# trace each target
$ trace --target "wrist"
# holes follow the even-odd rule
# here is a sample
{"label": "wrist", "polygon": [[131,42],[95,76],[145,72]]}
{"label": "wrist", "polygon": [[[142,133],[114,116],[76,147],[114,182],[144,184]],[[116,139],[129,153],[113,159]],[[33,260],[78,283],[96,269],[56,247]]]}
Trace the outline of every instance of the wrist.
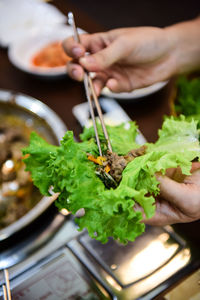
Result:
{"label": "wrist", "polygon": [[166,33],[167,39],[170,46],[171,52],[175,66],[175,74],[181,74],[191,72],[200,69],[200,18],[191,21],[180,23],[167,27],[164,29]]}

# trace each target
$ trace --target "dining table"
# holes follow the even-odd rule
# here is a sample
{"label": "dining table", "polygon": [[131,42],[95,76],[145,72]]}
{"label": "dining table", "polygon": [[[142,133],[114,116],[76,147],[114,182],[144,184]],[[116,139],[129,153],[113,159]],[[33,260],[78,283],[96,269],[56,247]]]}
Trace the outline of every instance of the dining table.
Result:
{"label": "dining table", "polygon": [[[171,19],[166,9],[162,11],[164,18],[155,9],[155,3],[152,11],[147,5],[146,8],[150,10],[145,15],[140,5],[146,1],[117,1],[118,12],[115,9],[112,16],[113,6],[116,1],[100,1],[57,0],[48,2],[54,5],[63,13],[67,15],[69,11],[73,12],[76,19],[77,26],[89,33],[99,32],[105,30],[111,29],[118,26],[134,26],[149,25],[166,26],[172,24],[173,22],[185,20],[196,16],[199,6],[198,1],[190,1],[193,6],[187,11],[180,7],[182,5],[187,8],[186,3],[189,5],[189,1],[180,1],[172,1],[171,6],[177,14],[177,18],[175,18],[174,13],[171,12]],[[40,100],[50,107],[54,111],[56,112],[66,125],[67,129],[74,131],[74,136],[78,139],[79,135],[82,131],[82,127],[72,113],[72,109],[76,105],[87,101],[84,89],[83,83],[74,81],[67,75],[61,78],[46,79],[25,73],[12,65],[8,58],[8,49],[0,46],[0,89],[10,90],[14,92],[25,94]],[[163,118],[171,113],[170,100],[173,95],[176,78],[171,78],[163,88],[156,92],[139,98],[129,99],[115,99],[131,119],[136,122],[141,132],[148,142],[155,142],[158,137],[158,130],[162,127]],[[200,221],[191,223],[174,225],[177,231],[184,236],[191,242],[200,246]],[[141,12],[144,22],[138,16],[136,8]],[[163,2],[165,6],[171,1],[154,1],[156,3]],[[155,21],[156,13],[158,16],[158,22]],[[105,20],[103,14],[106,9]],[[120,4],[121,2],[122,11],[120,12]],[[110,11],[110,19],[107,11]],[[131,24],[131,14],[133,21]],[[180,11],[177,10],[179,5]],[[168,9],[170,12],[170,5]],[[134,12],[136,17],[134,19]]]}
{"label": "dining table", "polygon": [[[46,104],[59,115],[69,130],[73,130],[74,136],[78,139],[79,135],[82,131],[82,128],[72,113],[73,107],[78,104],[87,101],[84,89],[83,83],[74,81],[67,75],[63,78],[46,79],[25,73],[13,66],[9,60],[7,55],[8,49],[0,47],[0,89],[4,89],[25,94],[40,100]],[[164,116],[171,114],[170,102],[174,92],[175,78],[171,78],[166,86],[154,93],[138,99],[117,99],[120,105],[132,120],[136,122],[140,130],[148,142],[155,142],[158,137],[158,130],[161,128]],[[96,20],[92,14],[92,5],[93,1],[84,1],[85,6],[81,5],[81,1],[59,0],[49,1],[58,8],[63,14],[67,15],[69,11],[73,12],[76,19],[76,25],[87,32],[93,33],[102,31],[109,28],[112,29],[111,19],[106,18],[104,27],[103,6],[105,1],[101,1],[101,6],[98,2],[97,7],[101,17]],[[184,228],[184,232],[187,232],[190,238],[194,238],[196,243],[200,244],[200,240],[195,229],[196,225],[200,226],[200,222],[193,222],[195,223],[177,225]],[[184,20],[196,15],[199,7],[196,0],[187,12],[184,9],[184,14],[177,13],[177,20],[181,21],[180,18]],[[124,21],[125,26],[130,26],[130,22],[127,24],[127,18],[130,14],[130,9],[134,5],[129,3],[132,6],[129,8],[127,3],[127,8],[124,14],[120,14],[120,20],[118,24],[122,26]],[[151,10],[153,15],[151,20],[149,20],[149,25],[155,24],[155,10]],[[170,25],[170,20],[165,6],[167,18],[165,21],[166,25]],[[112,10],[113,1],[106,4],[108,9]],[[159,16],[157,25],[164,26]],[[137,6],[138,1],[134,2],[135,9]],[[171,22],[175,21],[172,15]],[[137,10],[140,11],[140,5]],[[169,4],[168,10],[171,9]],[[123,1],[120,1],[122,6]]]}

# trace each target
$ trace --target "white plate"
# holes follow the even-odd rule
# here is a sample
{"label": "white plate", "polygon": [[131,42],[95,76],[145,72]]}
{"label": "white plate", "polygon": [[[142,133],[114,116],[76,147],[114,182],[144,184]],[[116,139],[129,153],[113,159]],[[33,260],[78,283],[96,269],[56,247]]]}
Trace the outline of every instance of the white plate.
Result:
{"label": "white plate", "polygon": [[[51,68],[46,68],[34,66],[32,63],[32,59],[35,54],[48,44],[52,42],[58,41],[62,41],[68,37],[73,35],[73,31],[71,27],[66,25],[61,25],[63,26],[58,26],[53,29],[46,29],[42,31],[38,31],[34,33],[30,36],[23,37],[23,38],[10,45],[8,52],[8,56],[11,63],[16,67],[21,70],[30,74],[35,75],[42,77],[49,77],[54,78],[52,77],[62,76],[66,74],[66,66],[57,67]],[[84,31],[79,28],[79,34],[84,33]]]}
{"label": "white plate", "polygon": [[125,93],[115,93],[111,92],[106,86],[102,91],[102,95],[103,95],[117,99],[135,99],[147,96],[156,92],[164,87],[168,82],[169,81],[162,81],[164,82],[159,82],[147,87],[139,89],[136,89],[131,92]]}
{"label": "white plate", "polygon": [[53,28],[58,25],[65,24],[68,18],[62,13],[53,5],[40,0],[0,0],[0,45],[4,47],[8,47],[14,42],[28,34],[33,32],[38,29],[49,28]]}

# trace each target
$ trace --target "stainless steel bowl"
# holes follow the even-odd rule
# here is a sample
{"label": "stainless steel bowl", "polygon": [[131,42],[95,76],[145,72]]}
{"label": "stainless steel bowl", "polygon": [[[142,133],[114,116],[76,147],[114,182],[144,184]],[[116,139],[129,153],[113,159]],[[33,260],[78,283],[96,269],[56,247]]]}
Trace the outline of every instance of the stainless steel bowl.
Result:
{"label": "stainless steel bowl", "polygon": [[[45,137],[47,141],[53,144],[58,145],[60,141],[67,129],[63,122],[54,111],[53,111],[46,105],[40,101],[29,96],[5,90],[0,90],[0,116],[6,114],[10,114],[21,118],[25,120],[30,125],[38,132]],[[22,217],[10,225],[0,230],[0,241],[5,240],[31,223],[43,213],[53,202],[56,198],[57,195],[53,195],[49,197],[41,196],[41,200],[29,211]]]}

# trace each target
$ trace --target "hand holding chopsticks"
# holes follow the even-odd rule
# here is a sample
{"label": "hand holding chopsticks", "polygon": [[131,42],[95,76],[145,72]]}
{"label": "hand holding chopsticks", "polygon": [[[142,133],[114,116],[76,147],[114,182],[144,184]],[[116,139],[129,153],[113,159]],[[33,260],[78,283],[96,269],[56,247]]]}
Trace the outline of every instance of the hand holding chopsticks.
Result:
{"label": "hand holding chopsticks", "polygon": [[[86,71],[84,71],[84,78],[83,78],[86,95],[89,106],[90,112],[91,115],[94,128],[95,134],[100,156],[102,156],[102,153],[100,141],[97,128],[93,104],[95,104],[99,118],[102,128],[107,144],[109,151],[112,152],[112,149],[108,134],[106,128],[103,118],[103,117],[100,105],[93,86],[92,80],[90,74]],[[72,26],[74,34],[74,38],[76,42],[81,43],[80,38],[78,34],[77,28],[75,24],[74,17],[72,12],[71,11],[68,15],[68,23]]]}

